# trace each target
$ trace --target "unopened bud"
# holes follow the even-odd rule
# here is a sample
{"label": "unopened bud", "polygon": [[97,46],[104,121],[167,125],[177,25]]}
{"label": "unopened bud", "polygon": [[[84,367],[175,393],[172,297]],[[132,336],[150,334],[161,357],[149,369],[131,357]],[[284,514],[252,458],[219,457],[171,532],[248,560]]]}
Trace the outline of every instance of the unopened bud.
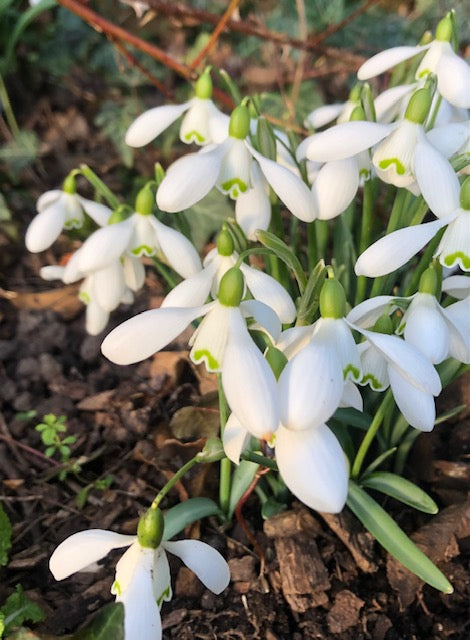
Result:
{"label": "unopened bud", "polygon": [[234,251],[234,243],[230,232],[224,226],[218,235],[217,240],[217,250],[219,255],[226,256],[231,256]]}
{"label": "unopened bud", "polygon": [[356,106],[353,110],[350,117],[350,121],[362,121],[366,120],[366,116],[364,110],[362,106]]}
{"label": "unopened bud", "polygon": [[453,28],[451,15],[449,12],[445,17],[441,19],[436,28],[435,39],[439,41],[450,42],[452,39]]}

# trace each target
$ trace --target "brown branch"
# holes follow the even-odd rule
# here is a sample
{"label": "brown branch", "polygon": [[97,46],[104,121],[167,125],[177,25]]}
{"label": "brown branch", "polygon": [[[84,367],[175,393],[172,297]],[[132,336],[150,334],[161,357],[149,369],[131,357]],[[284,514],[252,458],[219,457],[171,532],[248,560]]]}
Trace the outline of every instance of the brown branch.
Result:
{"label": "brown branch", "polygon": [[315,37],[309,39],[310,46],[315,47],[322,43],[332,35],[340,31],[354,20],[360,15],[366,12],[371,7],[381,1],[379,0],[368,0],[359,7],[348,16],[338,23],[330,25],[323,31]]}
{"label": "brown branch", "polygon": [[203,61],[216,44],[219,37],[222,31],[225,27],[231,16],[239,4],[240,0],[231,0],[228,7],[212,33],[209,40],[204,48],[199,53],[190,65],[190,69],[197,69],[202,61]]}

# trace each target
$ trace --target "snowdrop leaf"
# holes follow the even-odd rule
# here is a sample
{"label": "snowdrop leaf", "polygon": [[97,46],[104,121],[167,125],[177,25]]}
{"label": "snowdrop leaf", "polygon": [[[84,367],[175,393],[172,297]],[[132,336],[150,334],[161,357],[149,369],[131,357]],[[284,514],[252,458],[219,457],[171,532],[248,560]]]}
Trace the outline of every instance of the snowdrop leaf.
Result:
{"label": "snowdrop leaf", "polygon": [[242,460],[233,473],[228,514],[229,521],[232,518],[239,501],[252,482],[260,465],[246,460]]}
{"label": "snowdrop leaf", "polygon": [[189,525],[201,519],[212,515],[216,515],[220,514],[220,510],[217,504],[212,500],[208,498],[199,497],[197,498],[191,498],[167,510],[164,514],[164,521],[165,523],[163,536],[163,540],[168,540],[178,534]]}
{"label": "snowdrop leaf", "polygon": [[298,283],[301,294],[306,286],[307,280],[304,271],[300,262],[296,255],[292,251],[284,241],[268,231],[258,230],[256,236],[258,241],[273,252],[277,256],[293,271]]}
{"label": "snowdrop leaf", "polygon": [[379,491],[396,499],[410,506],[426,513],[434,514],[438,512],[438,506],[430,496],[413,483],[398,475],[391,473],[381,471],[369,474],[365,477],[361,478],[361,485]]}
{"label": "snowdrop leaf", "polygon": [[437,589],[448,594],[453,592],[453,587],[442,573],[431,561],[413,542],[379,504],[354,482],[350,481],[347,503],[349,507],[366,528],[390,554],[422,580]]}

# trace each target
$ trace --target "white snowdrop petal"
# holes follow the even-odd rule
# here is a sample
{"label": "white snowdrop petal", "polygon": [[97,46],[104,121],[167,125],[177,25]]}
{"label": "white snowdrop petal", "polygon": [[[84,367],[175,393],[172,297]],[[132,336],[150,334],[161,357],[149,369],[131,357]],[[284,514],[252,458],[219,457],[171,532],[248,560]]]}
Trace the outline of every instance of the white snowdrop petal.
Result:
{"label": "white snowdrop petal", "polygon": [[361,395],[356,385],[350,380],[346,380],[343,391],[339,406],[342,407],[351,407],[359,411],[363,411],[363,400]]}
{"label": "white snowdrop petal", "polygon": [[389,387],[388,365],[387,361],[383,354],[379,351],[370,343],[364,342],[359,345],[361,357],[363,377],[360,383],[363,386],[368,385],[376,391],[382,391]]}
{"label": "white snowdrop petal", "polygon": [[159,607],[161,608],[163,602],[171,600],[172,596],[171,577],[169,564],[167,556],[162,544],[162,546],[155,550],[154,558],[153,577],[153,583],[154,597]]}
{"label": "white snowdrop petal", "polygon": [[126,144],[132,147],[140,147],[146,145],[172,124],[182,113],[188,109],[190,103],[185,103],[180,105],[166,105],[153,108],[142,113],[130,126],[126,133],[125,140]]}
{"label": "white snowdrop petal", "polygon": [[226,151],[220,167],[219,175],[217,179],[217,186],[223,193],[228,195],[235,200],[242,194],[248,191],[250,187],[250,178],[252,159],[245,142],[242,140],[229,137],[224,144]]}
{"label": "white snowdrop petal", "polygon": [[159,608],[155,600],[152,576],[154,549],[139,548],[140,555],[133,567],[128,567],[132,572],[128,585],[120,594],[116,584],[120,584],[122,569],[119,570],[119,562],[116,568],[116,580],[113,586],[117,593],[116,602],[122,602],[124,606],[124,628],[126,640],[156,640],[162,637],[161,621]]}
{"label": "white snowdrop petal", "polygon": [[350,328],[344,319],[322,318],[315,323],[312,340],[314,341],[321,340],[324,344],[328,345],[331,350],[336,352],[339,358],[345,380],[351,377],[357,382],[362,376],[359,352]]}
{"label": "white snowdrop petal", "polygon": [[186,236],[172,228],[159,222],[154,216],[150,216],[149,220],[155,231],[161,249],[171,267],[180,275],[184,278],[187,278],[194,275],[200,271],[202,267],[200,257],[194,246]]}
{"label": "white snowdrop petal", "polygon": [[92,291],[91,295],[104,310],[109,312],[115,309],[119,304],[125,289],[124,275],[120,261],[115,261],[106,267],[93,273],[92,278]]}
{"label": "white snowdrop petal", "polygon": [[341,214],[349,205],[353,200],[357,192],[359,185],[359,171],[356,159],[353,157],[335,161],[327,162],[320,170],[312,186],[312,193],[316,210],[318,214],[318,218],[322,220],[329,220]]}
{"label": "white snowdrop petal", "polygon": [[189,208],[200,200],[211,191],[217,180],[224,151],[221,144],[206,151],[207,147],[197,153],[187,155],[179,159],[170,166],[157,192],[157,205],[161,210],[174,213]]}
{"label": "white snowdrop petal", "polygon": [[251,178],[252,188],[244,193],[240,194],[236,201],[235,208],[235,214],[237,222],[241,227],[246,235],[251,240],[256,240],[255,232],[259,229],[265,230],[268,228],[271,218],[271,204],[269,200],[269,188],[263,176],[257,163],[252,163],[251,170]]}
{"label": "white snowdrop petal", "polygon": [[391,311],[394,307],[393,301],[398,299],[392,296],[384,296],[378,296],[368,299],[357,305],[350,311],[346,317],[349,322],[364,328],[368,328],[374,325],[377,320],[378,320],[389,307]]}
{"label": "white snowdrop petal", "polygon": [[168,344],[177,336],[196,318],[202,315],[206,312],[205,307],[179,308],[168,307],[146,311],[128,320],[117,327],[107,336],[101,346],[102,352],[108,359],[117,364],[132,364],[145,359],[161,349]]}
{"label": "white snowdrop petal", "polygon": [[164,542],[163,546],[171,553],[178,556],[182,560],[186,566],[192,570],[206,587],[216,594],[220,594],[228,585],[230,581],[230,571],[227,563],[221,554],[215,549],[209,545],[201,541],[188,539],[171,542]]}
{"label": "white snowdrop petal", "polygon": [[313,203],[313,199],[310,191],[306,184],[290,170],[274,161],[268,159],[255,151],[250,147],[251,152],[257,161],[264,176],[276,194],[291,213],[301,220],[306,222],[310,222],[315,219],[316,215]]}
{"label": "white snowdrop petal", "polygon": [[192,348],[190,355],[193,362],[198,364],[204,361],[207,371],[217,372],[221,370],[227,343],[230,317],[233,307],[226,307],[217,301],[213,303],[208,303],[213,305],[210,311],[203,320],[193,335],[191,340]]}
{"label": "white snowdrop petal", "polygon": [[230,334],[225,353],[222,369],[222,383],[229,407],[236,415],[242,425],[255,437],[266,438],[277,429],[279,422],[279,396],[275,377],[269,365],[249,335],[239,310],[234,308],[230,318]]}
{"label": "white snowdrop petal", "polygon": [[450,355],[459,361],[466,364],[470,363],[470,297],[468,297],[443,309],[446,321],[448,322],[450,333],[450,345],[449,349]]}
{"label": "white snowdrop petal", "polygon": [[123,257],[123,270],[125,283],[133,292],[137,291],[143,287],[145,280],[145,269],[143,264],[140,259],[126,256]]}
{"label": "white snowdrop petal", "polygon": [[190,307],[203,305],[206,301],[209,295],[215,270],[207,267],[194,275],[184,280],[171,290],[167,295],[162,302],[161,307]]}
{"label": "white snowdrop petal", "polygon": [[449,225],[441,239],[440,243],[435,253],[435,257],[439,257],[441,264],[446,267],[452,268],[458,266],[464,271],[470,272],[470,212],[460,209],[456,210],[457,216]]}
{"label": "white snowdrop petal", "polygon": [[109,531],[98,529],[91,529],[76,533],[66,539],[56,548],[51,557],[49,563],[49,567],[56,580],[62,580],[76,572],[84,569],[90,565],[104,557],[113,549],[131,545],[136,540],[135,536],[122,535]]}
{"label": "white snowdrop petal", "polygon": [[411,384],[427,393],[438,395],[442,388],[439,376],[436,370],[426,357],[415,347],[409,344],[397,336],[387,335],[375,332],[358,329],[375,348],[379,350],[389,363],[389,373],[391,367],[399,371],[400,375]]}
{"label": "white snowdrop petal", "polygon": [[348,488],[348,469],[344,454],[338,441],[329,428],[323,423],[314,428],[301,431],[291,431],[281,425],[277,431],[275,444],[276,458],[280,473],[284,481],[293,494],[307,506],[320,512],[333,513],[339,513],[343,508],[346,500]]}
{"label": "white snowdrop petal", "polygon": [[287,363],[279,378],[279,393],[281,408],[281,422],[288,428],[294,430],[310,429],[328,420],[338,408],[343,393],[344,383],[342,367],[338,356],[329,344],[316,343],[313,339],[310,343],[300,351]]}
{"label": "white snowdrop petal", "polygon": [[50,190],[43,193],[37,200],[36,204],[36,208],[39,213],[50,206],[51,204],[60,199],[64,192],[58,188],[54,190]]}
{"label": "white snowdrop petal", "polygon": [[112,213],[111,209],[105,205],[82,197],[81,196],[77,196],[80,203],[87,214],[101,227],[106,226],[108,222],[109,218]]}
{"label": "white snowdrop petal", "polygon": [[72,283],[77,281],[84,277],[85,274],[79,269],[79,264],[81,248],[74,252],[69,260],[66,265],[63,274],[63,282],[66,284]]}
{"label": "white snowdrop petal", "polygon": [[64,209],[60,201],[55,201],[47,207],[43,209],[33,218],[26,231],[25,242],[28,251],[35,253],[43,251],[50,247],[60,234],[64,225],[65,219],[65,214]]}
{"label": "white snowdrop petal", "polygon": [[58,279],[58,280],[62,280],[65,269],[64,267],[57,265],[49,265],[41,268],[40,271],[40,276],[45,280],[50,281]]}
{"label": "white snowdrop petal", "polygon": [[210,105],[214,105],[211,99],[202,99],[195,97],[190,101],[188,110],[183,118],[180,129],[180,140],[187,144],[194,143],[200,146],[212,142],[209,123],[210,113]]}
{"label": "white snowdrop petal", "polygon": [[409,84],[405,85],[399,85],[391,88],[384,91],[375,98],[374,103],[377,121],[383,123],[389,123],[393,121],[400,112],[404,100],[416,86],[416,84]]}
{"label": "white snowdrop petal", "polygon": [[98,303],[97,301],[92,299],[86,304],[86,330],[89,335],[99,335],[105,329],[109,319],[109,311],[104,310]]}
{"label": "white snowdrop petal", "polygon": [[271,276],[259,270],[242,263],[240,268],[245,278],[246,284],[255,299],[262,302],[274,310],[283,324],[289,324],[294,321],[296,314],[296,308],[290,296],[281,284]]}
{"label": "white snowdrop petal", "polygon": [[470,294],[470,277],[463,275],[454,275],[448,277],[443,280],[442,285],[442,291],[447,293],[453,297],[460,299],[464,298]]}
{"label": "white snowdrop petal", "polygon": [[395,401],[399,409],[410,425],[422,431],[428,432],[432,430],[434,425],[436,415],[433,395],[416,387],[408,380],[402,377],[399,372],[392,367],[389,367],[390,384]]}
{"label": "white snowdrop petal", "polygon": [[210,131],[210,135],[213,142],[219,144],[223,142],[228,136],[229,129],[230,117],[222,112],[213,105],[212,106],[209,123]]}
{"label": "white snowdrop petal", "polygon": [[225,426],[222,437],[224,450],[227,457],[235,464],[239,464],[241,454],[250,440],[250,434],[242,425],[234,413],[231,413]]}
{"label": "white snowdrop petal", "polygon": [[402,266],[415,255],[437,234],[440,229],[448,224],[454,218],[450,217],[422,224],[397,230],[381,238],[374,243],[359,256],[355,266],[355,272],[358,276],[363,275],[370,277],[379,277],[392,272]]}
{"label": "white snowdrop petal", "polygon": [[401,46],[392,48],[382,51],[369,59],[359,68],[357,75],[359,80],[364,81],[381,74],[387,70],[429,48],[429,44],[422,46]]}
{"label": "white snowdrop petal", "polygon": [[470,121],[466,120],[465,122],[452,122],[439,126],[437,126],[426,133],[426,138],[445,158],[449,158],[463,146],[470,136]]}
{"label": "white snowdrop petal", "polygon": [[312,326],[294,326],[282,332],[275,346],[285,354],[286,358],[290,359],[301,349],[309,343],[312,337]]}
{"label": "white snowdrop petal", "polygon": [[338,104],[328,105],[324,105],[313,110],[309,114],[305,119],[304,124],[306,127],[310,127],[317,129],[322,127],[336,119],[343,111],[345,105],[343,102]]}
{"label": "white snowdrop petal", "polygon": [[125,251],[132,234],[132,224],[129,218],[121,222],[115,223],[97,230],[85,241],[80,250],[80,255],[78,264],[81,272],[88,272],[101,269],[120,257]]}
{"label": "white snowdrop petal", "polygon": [[449,349],[450,341],[449,333],[446,322],[438,309],[436,298],[430,294],[418,293],[412,302],[403,319],[405,325],[404,334],[405,341],[413,345],[426,356],[431,363],[436,364],[440,363],[447,357]]}
{"label": "white snowdrop petal", "polygon": [[250,317],[254,318],[261,328],[266,330],[266,331],[274,342],[278,341],[281,331],[281,325],[280,320],[276,312],[271,307],[259,300],[245,300],[240,305],[240,309],[244,317]]}
{"label": "white snowdrop petal", "polygon": [[353,121],[337,125],[323,132],[318,133],[311,136],[311,141],[306,150],[306,155],[309,160],[323,162],[327,162],[344,159],[352,156],[375,145],[392,131],[392,125],[375,123],[362,121]]}
{"label": "white snowdrop petal", "polygon": [[446,217],[459,207],[460,185],[456,174],[451,165],[434,146],[422,140],[416,147],[413,163],[414,173],[423,197],[435,215],[440,218]]}
{"label": "white snowdrop petal", "polygon": [[399,126],[377,146],[373,154],[372,161],[378,176],[385,182],[393,184],[399,187],[403,186],[407,188],[414,182],[414,176],[412,172],[412,164],[416,146],[418,139],[424,138],[423,130],[421,125],[409,121],[405,119],[400,121]]}
{"label": "white snowdrop petal", "polygon": [[470,68],[467,62],[451,51],[442,55],[437,67],[437,77],[438,81],[437,86],[439,93],[454,106],[462,108],[470,108]]}

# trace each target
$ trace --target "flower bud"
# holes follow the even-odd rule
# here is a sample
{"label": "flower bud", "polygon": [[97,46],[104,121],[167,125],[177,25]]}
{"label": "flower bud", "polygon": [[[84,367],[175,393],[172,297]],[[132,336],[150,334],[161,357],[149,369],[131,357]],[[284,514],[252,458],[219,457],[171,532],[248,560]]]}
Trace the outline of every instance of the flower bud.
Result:
{"label": "flower bud", "polygon": [[227,228],[224,226],[218,235],[217,240],[217,250],[219,255],[226,256],[231,256],[234,251],[234,243],[231,235]]}
{"label": "flower bud", "polygon": [[155,198],[152,190],[150,186],[146,185],[139,191],[136,197],[135,204],[135,211],[142,215],[151,215],[155,201]]}
{"label": "flower bud", "polygon": [[141,547],[155,549],[159,546],[162,540],[164,531],[164,516],[159,508],[150,507],[140,519],[137,528],[137,534],[138,542]]}
{"label": "flower bud", "polygon": [[200,76],[197,81],[195,87],[195,94],[197,98],[202,99],[210,99],[212,96],[212,92],[213,88],[212,81],[210,74],[210,68],[207,68]]}
{"label": "flower bud", "polygon": [[162,166],[159,162],[157,162],[154,167],[155,181],[159,187],[165,176],[165,171]]}
{"label": "flower bud", "polygon": [[76,182],[75,177],[71,172],[65,179],[63,183],[62,189],[65,193],[70,194],[72,195],[76,193]]}
{"label": "flower bud", "polygon": [[416,124],[423,124],[428,114],[431,105],[432,97],[430,91],[425,88],[416,91],[411,97],[405,113],[405,117],[407,120]]}
{"label": "flower bud", "polygon": [[117,207],[113,212],[108,220],[108,225],[118,223],[123,221],[127,219],[132,213],[129,206],[122,204]]}
{"label": "flower bud", "polygon": [[320,301],[319,303],[321,316],[324,318],[344,318],[346,311],[346,298],[344,290],[341,284],[334,277],[325,281],[320,292]]}
{"label": "flower bud", "polygon": [[391,319],[389,315],[384,314],[378,318],[371,330],[375,332],[390,335],[393,333],[393,324]]}
{"label": "flower bud", "polygon": [[470,211],[470,175],[464,181],[461,186],[460,195],[460,204],[462,208],[467,211]]}
{"label": "flower bud", "polygon": [[426,293],[435,296],[438,290],[438,285],[439,285],[437,272],[434,266],[429,266],[423,273],[420,278],[418,291],[421,293]]}
{"label": "flower bud", "polygon": [[266,360],[267,360],[277,380],[288,361],[286,356],[280,350],[273,346],[269,346],[265,353]]}
{"label": "flower bud", "polygon": [[218,294],[218,301],[225,306],[234,307],[238,307],[243,297],[244,291],[244,278],[241,270],[236,267],[233,267],[225,273],[220,282]]}
{"label": "flower bud", "polygon": [[245,139],[249,132],[250,124],[250,119],[249,112],[247,107],[243,105],[239,105],[233,110],[230,118],[229,131],[230,136],[241,140]]}
{"label": "flower bud", "polygon": [[435,39],[439,41],[450,42],[452,39],[452,35],[453,29],[452,20],[450,11],[445,17],[441,19],[436,28]]}
{"label": "flower bud", "polygon": [[354,108],[352,112],[350,117],[350,121],[362,121],[366,120],[366,116],[363,107],[359,105]]}
{"label": "flower bud", "polygon": [[357,83],[351,90],[348,97],[348,101],[351,102],[357,102],[360,100],[361,96],[362,87],[361,83]]}

